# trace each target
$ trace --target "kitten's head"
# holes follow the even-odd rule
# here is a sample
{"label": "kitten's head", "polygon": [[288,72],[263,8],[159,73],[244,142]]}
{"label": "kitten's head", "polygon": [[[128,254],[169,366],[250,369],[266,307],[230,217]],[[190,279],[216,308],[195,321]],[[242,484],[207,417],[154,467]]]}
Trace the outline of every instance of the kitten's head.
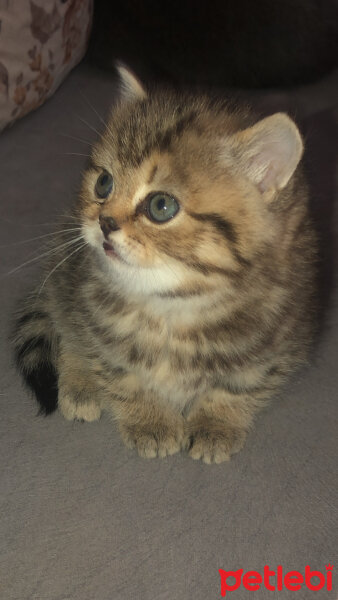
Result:
{"label": "kitten's head", "polygon": [[130,292],[160,295],[179,295],[218,286],[221,279],[229,282],[249,269],[253,257],[259,253],[263,245],[277,243],[279,227],[274,206],[290,187],[289,182],[302,155],[302,141],[295,124],[284,114],[276,114],[253,124],[252,118],[246,111],[230,108],[227,102],[206,96],[183,94],[162,90],[147,94],[138,80],[124,67],[120,65],[121,89],[119,100],[113,109],[104,134],[93,150],[91,164],[85,175],[79,204],[85,237],[99,257],[99,263],[116,285],[120,285]]}

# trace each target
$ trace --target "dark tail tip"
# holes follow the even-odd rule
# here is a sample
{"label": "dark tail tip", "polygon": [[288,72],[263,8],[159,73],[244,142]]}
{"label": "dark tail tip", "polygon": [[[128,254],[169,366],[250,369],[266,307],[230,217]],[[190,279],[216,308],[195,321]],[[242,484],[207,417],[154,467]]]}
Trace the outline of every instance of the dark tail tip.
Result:
{"label": "dark tail tip", "polygon": [[27,373],[23,373],[25,381],[34,393],[39,404],[39,414],[47,416],[53,413],[57,407],[58,395],[57,374],[53,365],[47,363],[45,364],[40,364],[38,368]]}
{"label": "dark tail tip", "polygon": [[40,364],[35,370],[23,373],[23,377],[26,383],[34,393],[39,404],[40,405],[39,414],[47,416],[53,413],[57,409],[58,395],[57,375],[54,366],[48,363],[44,364]]}
{"label": "dark tail tip", "polygon": [[57,408],[58,394],[58,383],[56,370],[51,360],[51,346],[50,341],[43,336],[36,336],[27,340],[16,349],[16,362],[26,384],[33,391],[40,406],[39,414],[48,415],[54,412]]}

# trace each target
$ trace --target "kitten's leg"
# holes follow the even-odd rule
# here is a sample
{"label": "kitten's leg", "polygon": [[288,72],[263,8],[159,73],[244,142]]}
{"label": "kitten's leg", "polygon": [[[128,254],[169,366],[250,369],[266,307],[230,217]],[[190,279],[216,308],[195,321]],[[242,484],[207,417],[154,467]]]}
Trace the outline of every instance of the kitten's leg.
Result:
{"label": "kitten's leg", "polygon": [[132,448],[136,448],[140,456],[147,458],[162,457],[181,451],[184,438],[184,420],[182,416],[170,408],[165,406],[158,400],[150,394],[141,392],[137,392],[120,400],[116,398],[111,405],[114,415],[118,422],[119,429],[123,440],[127,447]]}
{"label": "kitten's leg", "polygon": [[195,459],[201,459],[206,463],[219,463],[229,460],[231,455],[241,450],[244,444],[248,430],[253,420],[254,413],[261,407],[261,402],[245,395],[233,395],[222,390],[213,390],[202,401],[197,404],[187,416],[186,427],[186,445],[190,456]]}
{"label": "kitten's leg", "polygon": [[88,422],[98,420],[101,414],[100,395],[100,388],[95,370],[87,365],[84,360],[70,352],[64,352],[59,355],[58,366],[59,375],[58,384],[58,405],[61,412],[67,420],[83,420]]}

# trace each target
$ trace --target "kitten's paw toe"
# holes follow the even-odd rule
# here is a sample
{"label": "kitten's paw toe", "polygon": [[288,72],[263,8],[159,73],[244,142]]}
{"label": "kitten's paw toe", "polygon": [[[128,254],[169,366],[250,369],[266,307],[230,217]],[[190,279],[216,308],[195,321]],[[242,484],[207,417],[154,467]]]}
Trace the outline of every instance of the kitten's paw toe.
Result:
{"label": "kitten's paw toe", "polygon": [[246,431],[238,428],[233,427],[227,424],[217,424],[209,422],[204,425],[200,423],[193,424],[189,422],[188,451],[190,457],[196,460],[200,459],[207,464],[213,463],[217,464],[230,460],[231,455],[240,451],[244,444],[246,436]]}
{"label": "kitten's paw toe", "polygon": [[169,436],[166,439],[158,443],[158,456],[161,458],[168,456],[170,456],[180,451],[182,447],[182,440],[176,439],[175,437]]}
{"label": "kitten's paw toe", "polygon": [[154,437],[150,435],[145,434],[141,434],[133,439],[129,438],[127,443],[124,437],[125,442],[129,448],[136,448],[140,456],[144,458],[155,458],[157,455],[157,443]]}
{"label": "kitten's paw toe", "polygon": [[100,419],[101,413],[101,408],[97,403],[93,402],[77,402],[73,400],[71,396],[66,394],[59,396],[58,405],[63,416],[68,420],[80,420],[90,422]]}
{"label": "kitten's paw toe", "polygon": [[215,448],[210,445],[206,446],[206,444],[200,440],[196,441],[194,439],[192,447],[189,452],[189,456],[195,460],[201,460],[207,464],[210,464],[214,463],[218,464],[230,460],[230,456],[229,452],[225,449],[219,448]]}
{"label": "kitten's paw toe", "polygon": [[123,441],[128,448],[137,449],[139,455],[144,458],[153,458],[158,457],[163,458],[181,451],[183,434],[179,432],[170,432],[166,427],[162,427],[150,429],[145,426],[139,425],[134,425],[120,424],[120,430]]}

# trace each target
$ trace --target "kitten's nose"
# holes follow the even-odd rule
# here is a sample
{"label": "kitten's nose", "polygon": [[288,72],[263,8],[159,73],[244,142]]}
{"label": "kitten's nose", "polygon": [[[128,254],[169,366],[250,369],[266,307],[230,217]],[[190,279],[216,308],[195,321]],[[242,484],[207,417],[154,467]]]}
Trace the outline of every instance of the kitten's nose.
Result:
{"label": "kitten's nose", "polygon": [[99,221],[101,229],[105,237],[106,238],[107,238],[110,232],[119,230],[119,227],[113,217],[100,215],[99,217]]}

